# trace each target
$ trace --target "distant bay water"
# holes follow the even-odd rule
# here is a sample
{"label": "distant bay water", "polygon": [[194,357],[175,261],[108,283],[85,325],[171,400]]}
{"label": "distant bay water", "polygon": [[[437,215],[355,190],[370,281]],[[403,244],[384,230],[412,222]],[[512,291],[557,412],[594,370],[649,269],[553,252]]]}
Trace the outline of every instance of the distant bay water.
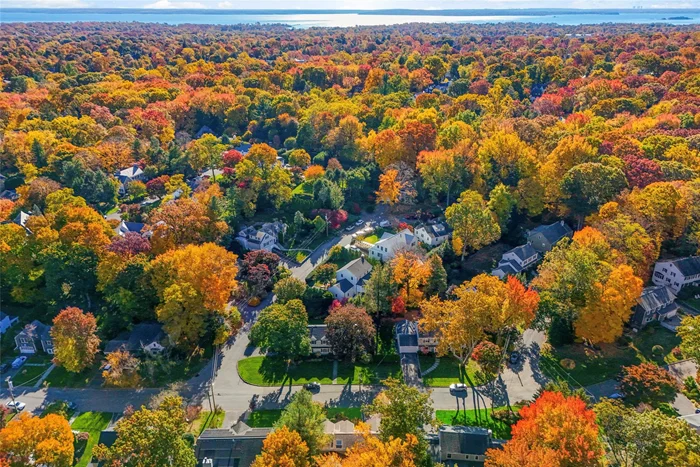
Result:
{"label": "distant bay water", "polygon": [[700,10],[675,9],[667,10],[642,9],[620,10],[438,10],[430,11],[408,10],[356,11],[339,11],[249,10],[245,11],[227,10],[150,10],[128,9],[0,9],[0,23],[33,22],[133,22],[179,24],[210,24],[223,25],[246,24],[285,24],[297,28],[322,27],[345,27],[400,24],[407,23],[473,23],[477,24],[511,22],[570,25],[614,23],[664,24],[683,25],[700,23]]}

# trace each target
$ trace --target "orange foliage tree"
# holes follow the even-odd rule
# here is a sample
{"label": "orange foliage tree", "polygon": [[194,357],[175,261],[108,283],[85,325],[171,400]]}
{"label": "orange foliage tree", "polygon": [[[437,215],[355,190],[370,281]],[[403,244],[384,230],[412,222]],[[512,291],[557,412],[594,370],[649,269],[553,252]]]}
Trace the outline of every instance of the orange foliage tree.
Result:
{"label": "orange foliage tree", "polygon": [[54,343],[54,362],[72,372],[80,372],[94,363],[95,355],[99,350],[100,339],[96,335],[97,323],[93,313],[85,313],[77,307],[68,307],[63,310],[54,318],[51,330],[51,336]]}
{"label": "orange foliage tree", "polygon": [[486,467],[509,467],[517,465],[544,467],[591,467],[603,465],[604,450],[599,434],[595,413],[586,407],[586,402],[575,396],[567,397],[557,392],[545,391],[536,401],[520,410],[521,420],[512,427],[512,439],[507,442],[503,449],[491,449],[487,451]]}
{"label": "orange foliage tree", "polygon": [[252,465],[252,467],[306,467],[310,465],[308,458],[309,450],[306,443],[296,431],[290,430],[285,426],[272,432],[267,436],[263,443],[263,449],[262,453],[258,455]]}
{"label": "orange foliage tree", "polygon": [[50,414],[42,418],[23,413],[8,423],[6,427],[0,431],[0,453],[4,454],[12,467],[23,467],[33,465],[45,465],[55,467],[69,467],[73,464],[74,448],[74,437],[68,422],[64,417],[54,414]]}

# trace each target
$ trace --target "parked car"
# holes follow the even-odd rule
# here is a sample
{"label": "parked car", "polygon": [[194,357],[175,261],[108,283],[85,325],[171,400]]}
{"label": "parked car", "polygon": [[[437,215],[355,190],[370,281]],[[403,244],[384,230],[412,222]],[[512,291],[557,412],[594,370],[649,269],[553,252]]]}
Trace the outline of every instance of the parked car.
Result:
{"label": "parked car", "polygon": [[7,404],[7,407],[11,410],[18,411],[22,411],[26,406],[26,404],[20,401],[12,401]]}
{"label": "parked car", "polygon": [[15,369],[19,368],[26,362],[27,358],[26,356],[19,356],[21,357],[17,357],[12,363],[12,368]]}
{"label": "parked car", "polygon": [[390,222],[386,220],[382,220],[379,224],[379,226],[383,228],[387,228],[391,226],[391,224]]}
{"label": "parked car", "polygon": [[618,392],[617,392],[610,395],[609,398],[615,400],[620,400],[624,398],[624,395]]}
{"label": "parked car", "polygon": [[0,366],[0,374],[5,373],[9,370],[11,366],[10,363],[5,363],[1,365]]}
{"label": "parked car", "polygon": [[310,382],[303,385],[303,388],[309,391],[315,392],[320,390],[321,386],[319,382]]}
{"label": "parked car", "polygon": [[513,365],[517,364],[520,360],[520,354],[518,351],[514,351],[510,354],[509,361],[512,365]]}
{"label": "parked car", "polygon": [[355,226],[351,224],[352,225],[349,225],[344,229],[348,232],[352,231],[355,227]]}
{"label": "parked car", "polygon": [[360,220],[357,220],[355,224],[358,226],[362,225],[364,224],[364,220],[362,219],[358,219]]}
{"label": "parked car", "polygon": [[467,391],[467,385],[463,383],[454,383],[450,384],[449,389],[451,395],[466,395]]}

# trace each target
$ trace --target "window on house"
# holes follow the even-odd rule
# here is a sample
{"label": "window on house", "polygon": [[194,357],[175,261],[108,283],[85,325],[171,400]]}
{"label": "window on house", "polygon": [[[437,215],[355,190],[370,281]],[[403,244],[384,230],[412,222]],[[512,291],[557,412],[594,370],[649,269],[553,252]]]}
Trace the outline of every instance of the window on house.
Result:
{"label": "window on house", "polygon": [[338,439],[335,441],[336,449],[342,449],[343,447],[343,441],[340,439]]}

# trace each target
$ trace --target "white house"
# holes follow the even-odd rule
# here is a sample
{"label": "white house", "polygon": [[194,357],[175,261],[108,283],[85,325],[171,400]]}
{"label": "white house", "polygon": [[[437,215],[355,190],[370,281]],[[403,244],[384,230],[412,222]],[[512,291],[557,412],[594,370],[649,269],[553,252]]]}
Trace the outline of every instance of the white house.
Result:
{"label": "white house", "polygon": [[278,236],[286,231],[286,225],[280,222],[264,223],[259,229],[251,226],[245,228],[238,233],[236,239],[243,247],[249,250],[261,250],[270,251],[277,246]]}
{"label": "white house", "polygon": [[[322,452],[334,452],[340,454],[344,453],[356,443],[363,440],[362,434],[357,431],[354,423],[348,420],[334,422],[327,420],[323,422],[324,432],[329,437],[329,444],[322,448]],[[378,415],[374,415],[365,422],[369,425],[370,433],[376,436],[379,432],[379,427],[381,419]]]}
{"label": "white house", "polygon": [[438,343],[437,339],[433,334],[420,331],[418,324],[414,321],[402,320],[396,323],[395,330],[395,335],[399,354],[425,352],[434,352]]}
{"label": "white house", "polygon": [[337,282],[331,286],[328,290],[333,294],[335,298],[339,300],[352,298],[359,294],[364,292],[363,283],[368,279],[372,269],[372,266],[364,255],[347,264],[336,272],[336,278]]}
{"label": "white house", "polygon": [[491,274],[500,278],[503,278],[509,275],[514,275],[519,273],[535,264],[539,258],[539,254],[530,243],[528,243],[512,249],[503,254],[498,266],[491,273]]}
{"label": "white house", "polygon": [[415,235],[409,229],[405,229],[395,234],[384,233],[379,241],[374,244],[369,250],[370,258],[377,259],[383,261],[388,261],[394,256],[397,251],[410,247],[416,244],[417,240]]}
{"label": "white house", "polygon": [[143,351],[152,355],[160,354],[166,348],[164,344],[167,343],[167,336],[160,324],[141,323],[133,327],[132,331],[127,331],[120,333],[117,337],[106,344],[104,352],[107,354],[112,353],[118,350],[124,350],[133,353]]}
{"label": "white house", "polygon": [[432,225],[422,225],[416,228],[414,232],[416,237],[419,241],[432,247],[438,246],[448,240],[451,236],[452,230],[446,223],[437,223]]}
{"label": "white house", "polygon": [[700,255],[666,261],[660,261],[655,264],[654,271],[652,278],[653,283],[657,285],[665,285],[671,288],[676,295],[685,285],[700,283]]}
{"label": "white house", "polygon": [[128,184],[134,181],[142,181],[145,179],[145,175],[142,169],[136,164],[131,165],[133,166],[120,170],[116,175],[116,177],[120,183],[119,191],[120,195],[126,194]]}
{"label": "white house", "polygon": [[311,350],[314,355],[327,355],[331,353],[331,347],[326,334],[327,330],[327,325],[308,325],[307,328],[309,332],[310,343],[311,345]]}
{"label": "white house", "polygon": [[18,317],[14,316],[7,315],[6,313],[0,311],[0,335],[3,334],[18,321]]}

